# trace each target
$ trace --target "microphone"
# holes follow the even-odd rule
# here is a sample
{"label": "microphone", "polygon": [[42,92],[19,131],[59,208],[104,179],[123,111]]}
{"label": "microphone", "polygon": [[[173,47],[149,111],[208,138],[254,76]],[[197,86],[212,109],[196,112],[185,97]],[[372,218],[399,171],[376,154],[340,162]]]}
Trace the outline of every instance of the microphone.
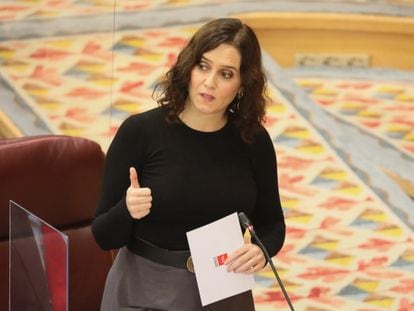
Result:
{"label": "microphone", "polygon": [[243,212],[239,212],[241,213],[238,213],[239,220],[243,228],[247,229],[258,244],[259,248],[260,247],[264,254],[266,259],[269,263],[281,289],[285,299],[287,302],[290,308],[290,310],[294,311],[294,308],[290,299],[280,278],[271,258],[266,249],[258,237],[250,220]]}

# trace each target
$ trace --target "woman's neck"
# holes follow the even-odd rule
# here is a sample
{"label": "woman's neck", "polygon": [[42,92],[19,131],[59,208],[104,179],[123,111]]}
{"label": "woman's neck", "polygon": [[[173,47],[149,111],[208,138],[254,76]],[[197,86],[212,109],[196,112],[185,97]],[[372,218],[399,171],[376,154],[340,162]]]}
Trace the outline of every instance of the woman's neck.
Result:
{"label": "woman's neck", "polygon": [[186,125],[192,129],[204,132],[212,132],[217,131],[221,129],[226,125],[227,121],[227,115],[206,115],[193,113],[185,109],[179,116],[180,120]]}

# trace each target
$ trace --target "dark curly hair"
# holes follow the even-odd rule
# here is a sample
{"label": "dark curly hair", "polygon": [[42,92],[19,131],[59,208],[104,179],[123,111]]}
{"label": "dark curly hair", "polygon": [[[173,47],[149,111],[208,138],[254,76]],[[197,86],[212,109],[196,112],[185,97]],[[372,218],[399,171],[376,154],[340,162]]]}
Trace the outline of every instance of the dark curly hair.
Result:
{"label": "dark curly hair", "polygon": [[255,133],[260,127],[265,115],[266,94],[265,96],[266,78],[262,69],[261,50],[256,35],[250,27],[235,18],[220,18],[208,22],[197,31],[179,54],[176,63],[166,74],[164,78],[155,86],[154,93],[158,92],[157,103],[167,110],[167,121],[172,122],[179,121],[178,115],[184,110],[185,103],[189,92],[188,88],[193,68],[200,63],[203,54],[218,47],[221,43],[233,46],[240,52],[241,58],[240,69],[242,96],[236,96],[227,110],[229,121],[240,129],[242,139],[246,142],[251,143]]}

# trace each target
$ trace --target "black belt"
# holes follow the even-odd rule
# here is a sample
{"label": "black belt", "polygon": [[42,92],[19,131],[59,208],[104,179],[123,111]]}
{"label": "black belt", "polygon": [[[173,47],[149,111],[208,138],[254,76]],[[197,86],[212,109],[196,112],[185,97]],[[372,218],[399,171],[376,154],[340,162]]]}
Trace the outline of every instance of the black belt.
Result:
{"label": "black belt", "polygon": [[194,273],[194,268],[192,260],[190,251],[180,251],[164,249],[157,246],[149,242],[139,239],[135,238],[129,242],[127,246],[129,250],[140,256],[160,264],[188,270],[189,271]]}

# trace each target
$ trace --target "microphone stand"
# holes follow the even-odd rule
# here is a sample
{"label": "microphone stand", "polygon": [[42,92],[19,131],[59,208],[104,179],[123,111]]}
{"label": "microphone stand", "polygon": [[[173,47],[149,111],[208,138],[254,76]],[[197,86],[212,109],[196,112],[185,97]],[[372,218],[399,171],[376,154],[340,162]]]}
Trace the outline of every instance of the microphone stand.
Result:
{"label": "microphone stand", "polygon": [[258,237],[250,221],[247,217],[243,212],[241,212],[237,215],[239,215],[239,219],[242,226],[249,231],[251,235],[255,240],[256,241],[263,252],[267,261],[268,261],[276,278],[281,289],[285,299],[287,302],[289,306],[291,311],[295,311],[292,303],[284,286],[282,281],[279,276],[277,271],[273,263],[272,259],[264,246]]}

